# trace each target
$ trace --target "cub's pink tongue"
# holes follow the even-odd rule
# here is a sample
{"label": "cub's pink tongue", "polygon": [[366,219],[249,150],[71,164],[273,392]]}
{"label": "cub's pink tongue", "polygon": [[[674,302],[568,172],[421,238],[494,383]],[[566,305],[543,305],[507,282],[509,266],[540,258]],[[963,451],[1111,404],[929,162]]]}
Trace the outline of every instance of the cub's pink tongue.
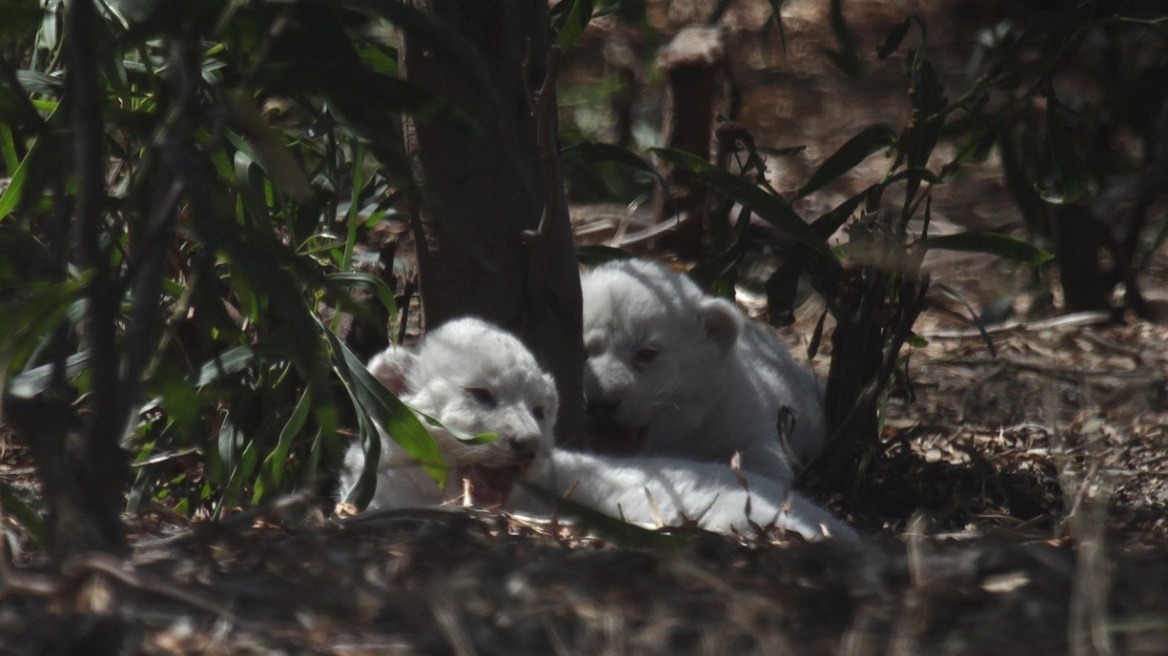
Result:
{"label": "cub's pink tongue", "polygon": [[481,465],[469,465],[459,469],[459,478],[469,480],[471,487],[471,494],[473,505],[481,507],[495,507],[500,506],[506,501],[512,490],[515,478],[519,475],[519,468],[513,466],[509,467],[489,467]]}

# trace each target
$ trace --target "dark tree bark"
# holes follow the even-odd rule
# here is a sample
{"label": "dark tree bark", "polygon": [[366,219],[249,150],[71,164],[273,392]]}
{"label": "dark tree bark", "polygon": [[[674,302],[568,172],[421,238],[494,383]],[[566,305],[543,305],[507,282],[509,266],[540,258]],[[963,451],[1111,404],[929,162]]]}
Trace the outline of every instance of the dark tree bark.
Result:
{"label": "dark tree bark", "polygon": [[831,313],[836,322],[832,337],[831,363],[825,391],[828,443],[819,456],[799,474],[798,488],[825,497],[834,492],[855,493],[861,474],[860,467],[865,455],[879,447],[878,401],[894,371],[900,351],[924,305],[924,297],[929,287],[929,276],[920,271],[921,255],[912,256],[896,245],[899,239],[887,219],[878,214],[852,224],[850,231],[851,244],[865,252],[905,255],[899,273],[887,264],[858,265],[847,269],[842,286],[833,295],[835,306]]}
{"label": "dark tree bark", "polygon": [[450,62],[413,39],[405,38],[404,67],[407,79],[448,100],[472,116],[482,128],[474,138],[424,121],[406,120],[407,148],[414,160],[414,176],[423,193],[414,221],[426,324],[433,326],[463,314],[487,318],[517,333],[555,377],[561,400],[557,433],[562,444],[576,442],[582,414],[582,379],[583,357],[579,276],[558,162],[554,68],[546,3],[539,0],[501,1],[415,0],[415,5],[434,13],[480,51],[495,97],[484,97]]}
{"label": "dark tree bark", "polygon": [[[661,53],[656,64],[668,79],[663,125],[663,141],[666,148],[683,150],[710,159],[714,123],[718,104],[725,96],[726,76],[725,52],[722,29],[718,27],[685,27]],[[709,207],[709,193],[705,186],[694,181],[695,173],[674,167],[666,171],[664,195],[657,208],[657,222],[668,221],[683,212],[687,215],[676,230],[665,234],[660,241],[662,246],[690,259],[700,259],[705,255],[703,245],[704,229]]]}
{"label": "dark tree bark", "polygon": [[1069,205],[1054,206],[1051,211],[1051,229],[1054,250],[1060,265],[1060,278],[1064,296],[1064,309],[1066,313],[1106,310],[1110,310],[1109,295],[1110,282],[1106,281],[1100,263],[1100,250],[1107,242],[1105,228],[1094,220],[1088,207],[1083,202]]}
{"label": "dark tree bark", "polygon": [[95,273],[88,290],[89,307],[85,330],[92,361],[93,383],[90,420],[86,430],[77,425],[62,384],[45,399],[9,409],[13,423],[28,434],[42,479],[49,515],[48,532],[51,552],[58,567],[69,558],[93,550],[121,553],[127,548],[119,514],[129,465],[119,445],[126,419],[119,396],[116,319],[120,297],[108,257],[101,244],[103,202],[105,198],[103,152],[104,130],[100,112],[98,60],[95,39],[98,16],[92,0],[72,0],[68,7],[65,48],[69,66],[66,87],[73,114],[74,161],[77,178],[77,191],[72,212],[76,233],[78,262]]}

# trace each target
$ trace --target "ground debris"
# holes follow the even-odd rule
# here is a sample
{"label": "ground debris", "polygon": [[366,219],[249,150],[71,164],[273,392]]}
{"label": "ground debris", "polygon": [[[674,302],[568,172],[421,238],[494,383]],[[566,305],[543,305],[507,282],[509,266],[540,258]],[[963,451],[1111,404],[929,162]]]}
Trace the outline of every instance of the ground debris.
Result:
{"label": "ground debris", "polygon": [[[769,653],[793,651],[803,654],[884,653],[898,644],[929,653],[1058,653],[1066,649],[1077,550],[1071,540],[1022,543],[997,537],[972,542],[919,535],[903,540],[884,538],[865,544],[760,544],[711,535],[688,539],[675,551],[631,549],[597,540],[582,542],[532,530],[501,515],[458,511],[399,513],[393,518],[354,527],[282,526],[273,521],[203,533],[199,538],[138,548],[128,564],[97,556],[59,576],[25,573],[6,579],[0,595],[0,649],[13,654],[64,653],[115,623],[129,630],[128,653],[165,654],[259,653],[392,654],[471,653]],[[1162,550],[1128,549],[1107,552],[1114,584],[1107,613],[1122,653],[1158,653],[1168,635],[1168,560]],[[87,582],[101,579],[107,602],[95,605]]]}

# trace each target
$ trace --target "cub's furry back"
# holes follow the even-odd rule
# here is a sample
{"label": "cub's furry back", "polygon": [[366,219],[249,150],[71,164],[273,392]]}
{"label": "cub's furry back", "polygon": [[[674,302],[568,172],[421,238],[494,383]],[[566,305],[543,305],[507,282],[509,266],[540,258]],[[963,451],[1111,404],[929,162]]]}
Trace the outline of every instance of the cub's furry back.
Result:
{"label": "cub's furry back", "polygon": [[[708,530],[751,532],[748,518],[755,523],[794,530],[811,540],[830,535],[853,538],[855,532],[821,508],[792,492],[784,481],[744,472],[745,488],[728,465],[655,457],[623,458],[572,452],[554,447],[553,424],[557,406],[555,386],[520,340],[493,325],[477,319],[463,317],[431,331],[414,351],[394,347],[372,359],[368,367],[378,378],[416,410],[438,419],[444,426],[467,433],[496,433],[500,440],[482,445],[465,444],[441,429],[431,430],[446,459],[449,484],[442,490],[389,436],[382,433],[381,458],[377,465],[376,488],[370,507],[391,508],[438,504],[458,499],[468,481],[473,504],[539,512],[550,509],[513,485],[520,478],[557,495],[569,494],[572,500],[600,512],[645,526],[656,526],[659,520],[671,525],[687,517]],[[358,444],[348,451],[341,476],[340,497],[346,498],[365,467],[365,453]]]}
{"label": "cub's furry back", "polygon": [[590,445],[599,452],[664,456],[725,463],[738,451],[744,469],[789,482],[794,470],[780,441],[780,413],[788,407],[795,422],[789,443],[798,459],[805,462],[817,455],[826,438],[820,386],[809,371],[799,365],[767,330],[749,321],[731,301],[705,296],[687,276],[646,260],[626,260],[602,265],[582,275],[585,350],[587,355],[584,386]]}

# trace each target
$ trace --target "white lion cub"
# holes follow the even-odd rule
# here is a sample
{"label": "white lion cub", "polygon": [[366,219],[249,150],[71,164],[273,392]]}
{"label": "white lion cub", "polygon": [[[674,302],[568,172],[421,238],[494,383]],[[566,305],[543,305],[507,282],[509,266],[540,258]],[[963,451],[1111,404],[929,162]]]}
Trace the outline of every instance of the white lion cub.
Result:
{"label": "white lion cub", "polygon": [[[446,426],[469,433],[494,432],[501,438],[496,442],[470,446],[439,430],[432,431],[451,468],[446,489],[440,489],[389,436],[382,435],[382,454],[371,508],[395,508],[439,504],[459,497],[465,479],[470,482],[472,502],[484,506],[504,505],[515,510],[542,512],[548,509],[524,490],[511,489],[517,477],[600,512],[648,527],[688,519],[709,530],[750,532],[748,518],[759,524],[791,529],[812,540],[828,536],[855,538],[851,528],[808,500],[796,495],[781,481],[744,473],[745,489],[728,465],[661,458],[615,458],[554,448],[553,425],[558,400],[553,382],[519,340],[493,325],[477,319],[463,317],[431,331],[414,352],[393,347],[370,361],[370,370],[416,410],[435,417]],[[363,471],[365,456],[359,444],[347,452],[340,490],[343,499]]]}
{"label": "white lion cub", "polygon": [[789,407],[795,421],[790,443],[796,458],[805,463],[819,453],[825,441],[825,422],[819,385],[810,372],[797,364],[772,335],[750,321],[728,300],[706,297],[688,277],[657,263],[643,260],[628,260],[604,264],[582,275],[585,350],[587,355],[584,386],[590,446],[598,452],[652,455],[725,463],[738,451],[743,469],[790,482],[794,471],[780,440],[780,412]]}
{"label": "white lion cub", "polygon": [[[539,368],[530,352],[516,338],[489,323],[473,318],[462,318],[430,331],[414,350],[393,346],[370,359],[368,370],[409,406],[438,420],[444,426],[469,434],[494,433],[501,439],[482,445],[467,444],[439,428],[430,431],[444,456],[448,468],[446,489],[441,489],[399,444],[381,431],[381,453],[376,486],[369,508],[392,508],[439,504],[462,493],[462,479],[470,480],[475,501],[483,505],[499,505],[509,496],[516,474],[534,468],[536,459],[544,455],[551,440],[559,400],[553,379]],[[343,500],[364,470],[365,454],[359,443],[348,449],[341,475],[340,496]]]}

